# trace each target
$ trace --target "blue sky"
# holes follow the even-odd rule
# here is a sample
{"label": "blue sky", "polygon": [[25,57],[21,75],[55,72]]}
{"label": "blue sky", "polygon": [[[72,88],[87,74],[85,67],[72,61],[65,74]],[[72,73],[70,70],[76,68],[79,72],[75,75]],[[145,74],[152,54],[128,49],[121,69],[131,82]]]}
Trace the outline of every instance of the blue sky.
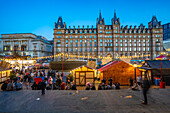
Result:
{"label": "blue sky", "polygon": [[105,24],[111,24],[111,19],[114,15],[114,8],[116,11],[116,13],[120,20],[121,25],[130,25],[134,26],[135,25],[139,26],[142,22],[146,26],[148,26],[148,23],[151,19],[153,15],[156,15],[158,21],[162,21],[162,24],[169,23],[170,21],[170,0],[0,0],[0,5],[1,3],[0,10],[0,34],[11,33],[33,33],[37,35],[41,35],[49,39],[53,39],[53,33],[54,23],[57,22],[58,17],[61,16],[66,23],[67,27],[69,26],[73,27],[73,25],[82,27],[82,25],[96,26],[96,20],[99,15],[99,10],[101,9],[102,16],[105,20]]}

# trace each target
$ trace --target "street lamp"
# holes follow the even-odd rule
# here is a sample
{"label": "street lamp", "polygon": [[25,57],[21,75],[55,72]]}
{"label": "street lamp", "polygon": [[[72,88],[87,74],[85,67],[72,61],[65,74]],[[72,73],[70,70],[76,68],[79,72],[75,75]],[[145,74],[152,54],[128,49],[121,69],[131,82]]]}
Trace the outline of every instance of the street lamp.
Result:
{"label": "street lamp", "polygon": [[135,61],[134,63],[135,71],[135,82],[136,80],[136,69],[137,65]]}

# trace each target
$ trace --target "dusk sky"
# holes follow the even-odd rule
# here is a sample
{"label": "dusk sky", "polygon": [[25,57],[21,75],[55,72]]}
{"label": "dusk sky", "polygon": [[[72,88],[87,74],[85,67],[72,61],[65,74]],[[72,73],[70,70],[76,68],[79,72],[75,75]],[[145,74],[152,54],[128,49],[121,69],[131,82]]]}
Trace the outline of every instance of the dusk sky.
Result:
{"label": "dusk sky", "polygon": [[0,34],[13,33],[32,33],[37,35],[41,35],[51,40],[53,36],[54,23],[57,22],[58,17],[61,16],[67,27],[69,26],[73,27],[75,24],[76,28],[78,25],[87,27],[87,25],[92,26],[96,26],[96,21],[99,14],[100,9],[106,25],[111,24],[111,19],[114,15],[114,8],[116,12],[118,18],[119,16],[121,25],[126,26],[124,25],[132,26],[136,25],[139,26],[142,22],[148,28],[148,22],[151,21],[153,15],[156,15],[157,19],[163,23],[161,24],[170,23],[170,0],[0,0]]}

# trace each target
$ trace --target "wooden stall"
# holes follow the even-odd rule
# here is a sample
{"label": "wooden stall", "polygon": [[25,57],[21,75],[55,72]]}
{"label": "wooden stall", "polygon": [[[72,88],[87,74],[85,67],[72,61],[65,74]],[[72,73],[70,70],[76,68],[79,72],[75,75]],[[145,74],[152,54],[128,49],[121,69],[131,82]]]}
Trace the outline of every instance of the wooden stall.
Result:
{"label": "wooden stall", "polygon": [[0,67],[0,83],[6,81],[4,80],[8,80],[7,79],[10,75],[11,70],[9,69],[7,69]]}
{"label": "wooden stall", "polygon": [[72,69],[74,79],[74,83],[77,85],[83,86],[86,85],[87,82],[94,83],[94,78],[96,75],[96,70],[90,67],[84,65],[82,66],[81,66],[73,70]]}
{"label": "wooden stall", "polygon": [[7,79],[10,75],[11,69],[9,69],[10,65],[10,63],[3,61],[1,61],[0,64],[0,83],[6,81],[4,80],[8,80]]}
{"label": "wooden stall", "polygon": [[[134,81],[135,77],[135,68],[134,66],[123,61],[114,61],[106,65],[99,69],[98,69],[100,72],[100,80],[102,81],[104,77],[106,80],[106,84],[108,84],[108,79],[111,77],[114,83],[115,82],[119,82],[121,86],[122,85],[129,85],[129,79],[132,78],[133,78]],[[137,67],[136,69],[136,77],[139,76],[141,76],[141,73]]]}

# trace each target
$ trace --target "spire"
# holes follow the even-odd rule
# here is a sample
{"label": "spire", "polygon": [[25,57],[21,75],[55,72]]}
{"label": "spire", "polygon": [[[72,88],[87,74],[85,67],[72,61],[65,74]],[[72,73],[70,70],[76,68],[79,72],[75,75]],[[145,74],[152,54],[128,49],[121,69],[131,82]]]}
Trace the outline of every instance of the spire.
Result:
{"label": "spire", "polygon": [[101,10],[100,8],[99,20],[100,21],[102,21]]}
{"label": "spire", "polygon": [[118,21],[117,20],[116,14],[116,10],[114,8],[114,22]]}

